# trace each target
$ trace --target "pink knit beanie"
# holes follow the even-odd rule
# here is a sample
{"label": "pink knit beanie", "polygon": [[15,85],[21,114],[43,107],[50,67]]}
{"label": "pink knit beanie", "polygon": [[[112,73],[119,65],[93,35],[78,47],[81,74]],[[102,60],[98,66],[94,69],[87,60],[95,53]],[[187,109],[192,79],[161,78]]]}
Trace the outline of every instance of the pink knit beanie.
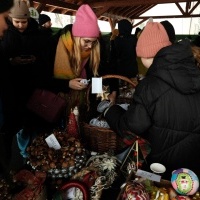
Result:
{"label": "pink knit beanie", "polygon": [[84,4],[80,6],[76,13],[76,16],[75,21],[72,27],[72,32],[73,36],[78,37],[90,37],[92,38],[99,37],[100,31],[98,24],[97,16],[95,14],[92,10],[90,6],[86,4]]}
{"label": "pink knit beanie", "polygon": [[158,51],[164,47],[168,46],[172,44],[169,40],[169,39],[168,35],[164,27],[161,23],[155,22],[148,22],[138,39],[137,45],[136,48],[137,55],[138,57],[149,58],[154,58]]}

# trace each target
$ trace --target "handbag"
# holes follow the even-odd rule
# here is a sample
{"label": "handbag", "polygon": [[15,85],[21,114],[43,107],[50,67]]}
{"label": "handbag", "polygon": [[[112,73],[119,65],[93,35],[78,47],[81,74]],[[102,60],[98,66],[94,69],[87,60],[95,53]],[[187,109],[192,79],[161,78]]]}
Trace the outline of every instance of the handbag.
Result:
{"label": "handbag", "polygon": [[65,110],[67,103],[65,99],[57,94],[54,93],[50,91],[42,89],[36,89],[31,96],[27,104],[27,107],[29,110],[45,120],[51,123],[54,123],[58,121],[63,113],[65,112]]}

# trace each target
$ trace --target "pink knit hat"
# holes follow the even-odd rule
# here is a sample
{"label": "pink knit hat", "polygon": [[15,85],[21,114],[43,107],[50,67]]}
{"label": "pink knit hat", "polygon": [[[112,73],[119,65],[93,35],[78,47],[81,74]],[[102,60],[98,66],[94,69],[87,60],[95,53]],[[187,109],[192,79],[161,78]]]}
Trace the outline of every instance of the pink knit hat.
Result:
{"label": "pink knit hat", "polygon": [[75,21],[72,27],[72,32],[73,36],[78,37],[90,37],[92,38],[99,37],[100,31],[98,24],[97,16],[95,14],[92,10],[90,6],[86,4],[84,4],[80,6],[76,13],[76,16]]}
{"label": "pink knit hat", "polygon": [[138,57],[149,58],[154,58],[158,51],[164,47],[168,46],[172,44],[169,40],[169,39],[168,35],[164,27],[161,23],[155,22],[148,22],[138,39],[137,45],[136,48],[137,55]]}

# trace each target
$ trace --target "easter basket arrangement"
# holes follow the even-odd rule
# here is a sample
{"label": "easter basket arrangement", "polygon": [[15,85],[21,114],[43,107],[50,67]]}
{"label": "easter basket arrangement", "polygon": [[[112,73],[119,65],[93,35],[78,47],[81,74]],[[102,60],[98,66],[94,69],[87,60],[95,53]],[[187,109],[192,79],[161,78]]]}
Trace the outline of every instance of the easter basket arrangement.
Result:
{"label": "easter basket arrangement", "polygon": [[63,199],[73,199],[94,200],[98,200],[102,199],[103,190],[109,189],[117,177],[118,162],[116,158],[116,157],[108,155],[109,154],[104,154],[100,155],[95,155],[90,157],[87,162],[85,167],[80,170],[82,171],[80,171],[73,176],[72,176],[70,180],[66,182],[61,186],[53,199],[53,200],[62,199],[58,197],[66,197]]}
{"label": "easter basket arrangement", "polygon": [[[97,123],[94,125],[90,123],[84,121],[80,122],[81,126],[81,132],[87,148],[91,151],[97,152],[101,154],[110,152],[111,154],[119,151],[124,147],[124,143],[123,143],[121,138],[113,131],[109,128],[108,124],[102,116],[98,117],[98,122],[94,122]],[[103,79],[113,79],[111,78],[122,80],[125,82],[127,82],[129,86],[126,87],[131,87],[132,91],[133,91],[137,84],[130,79],[126,77],[118,75],[106,75],[101,78]],[[124,103],[130,102],[131,97],[133,96],[129,94],[127,98],[126,97],[119,94],[120,103],[123,103],[122,102],[124,98]],[[90,109],[89,94],[91,87],[88,87],[87,94],[88,109],[89,107]]]}
{"label": "easter basket arrangement", "polygon": [[[144,200],[198,200],[200,199],[199,184],[199,180],[196,174],[192,171],[188,169],[184,168],[179,168],[181,169],[173,170],[171,180],[167,180],[163,179],[160,175],[160,179],[156,181],[150,178],[154,177],[149,173],[149,175],[145,177],[136,176],[137,173],[136,173],[132,171],[127,178],[125,183],[121,186],[121,190],[118,196],[117,200],[139,199]],[[143,170],[142,175],[146,174],[145,170],[144,172]]]}
{"label": "easter basket arrangement", "polygon": [[[47,173],[47,177],[54,178],[69,178],[79,171],[83,167],[84,167],[87,160],[88,154],[84,147],[79,139],[68,135],[65,131],[53,130],[51,134],[46,134],[40,135],[35,138],[31,144],[27,149],[28,156],[28,160],[27,162],[34,170],[39,171],[43,171]],[[56,142],[54,141],[58,141],[60,148],[55,148],[54,146],[50,147],[47,143],[47,138],[52,141],[55,146]]]}

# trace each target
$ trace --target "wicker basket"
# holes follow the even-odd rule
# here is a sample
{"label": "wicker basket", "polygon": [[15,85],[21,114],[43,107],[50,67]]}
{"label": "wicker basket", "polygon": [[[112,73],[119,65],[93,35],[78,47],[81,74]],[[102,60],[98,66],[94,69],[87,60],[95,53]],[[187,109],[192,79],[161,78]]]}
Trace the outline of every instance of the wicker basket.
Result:
{"label": "wicker basket", "polygon": [[[81,124],[80,125],[82,134],[85,141],[85,144],[88,150],[93,151],[100,153],[110,152],[111,153],[116,153],[120,151],[124,146],[124,143],[123,143],[121,138],[113,131],[111,129],[94,126],[91,125],[85,122],[81,122]],[[136,83],[135,83],[128,78],[123,76],[117,75],[106,75],[102,77],[102,79],[113,78],[115,78],[123,80],[127,82],[135,88],[136,87]],[[89,93],[91,86],[88,89],[87,95],[87,99],[88,105],[88,107],[90,103],[89,100]]]}

